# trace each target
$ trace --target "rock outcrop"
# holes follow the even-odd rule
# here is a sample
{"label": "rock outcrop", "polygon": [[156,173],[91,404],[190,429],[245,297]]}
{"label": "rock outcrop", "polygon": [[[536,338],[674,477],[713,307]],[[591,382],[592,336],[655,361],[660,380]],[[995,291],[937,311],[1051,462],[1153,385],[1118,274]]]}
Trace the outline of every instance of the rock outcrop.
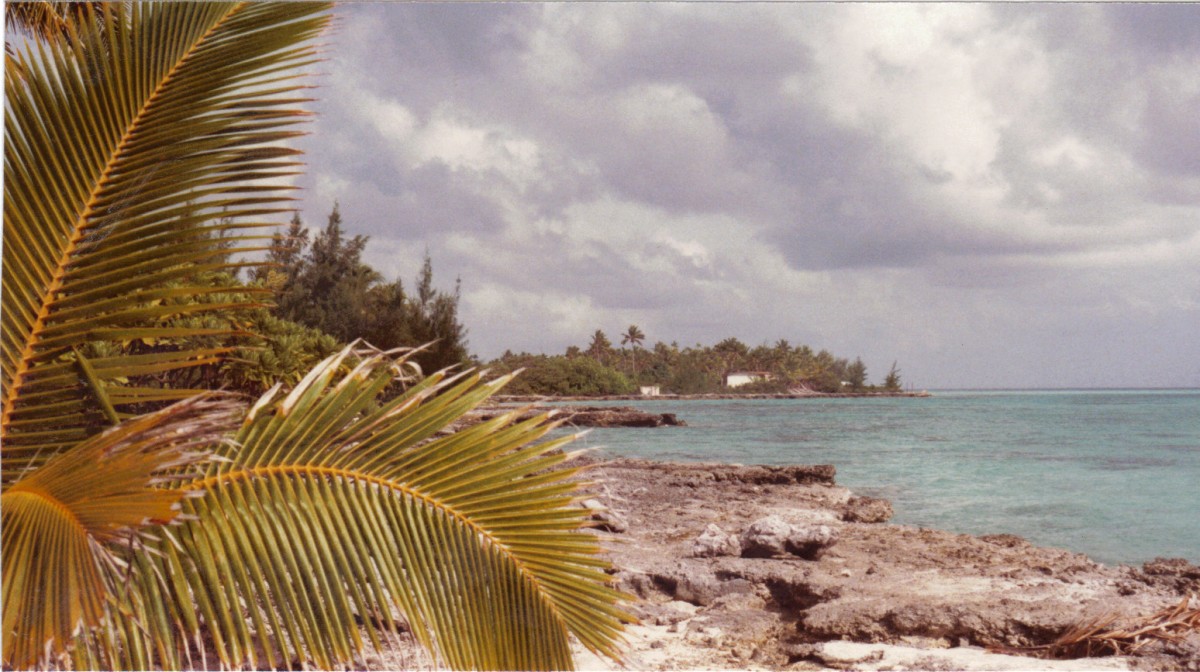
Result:
{"label": "rock outcrop", "polygon": [[[579,669],[943,670],[1200,670],[1200,632],[1187,633],[1175,641],[1148,640],[1134,655],[1059,661],[991,653],[987,647],[1033,647],[1048,644],[1083,621],[1105,616],[1120,628],[1174,605],[1199,588],[1200,568],[1180,559],[1156,559],[1140,568],[1104,566],[1078,553],[1035,546],[1011,534],[975,536],[882,523],[891,510],[884,500],[856,497],[833,482],[834,467],[773,467],[661,463],[623,459],[592,462],[585,473],[596,489],[589,507],[597,527],[590,532],[607,538],[614,585],[638,598],[626,606],[642,623],[629,626],[625,669],[576,647]],[[779,540],[767,557],[743,556],[741,542],[746,536]],[[380,666],[412,669],[411,646],[391,652]],[[801,530],[822,542],[821,551],[808,560],[789,550],[803,547]],[[608,513],[617,514],[621,524],[611,528]]]}
{"label": "rock outcrop", "polygon": [[[518,420],[526,420],[551,411],[554,413],[553,420],[562,422],[566,425],[578,427],[620,427],[643,428],[681,426],[686,426],[686,422],[680,419],[673,413],[651,413],[630,407],[618,406],[564,406],[548,407],[537,406],[521,410],[518,416]],[[489,407],[469,415],[467,419],[471,423],[487,421],[514,409],[508,408]]]}
{"label": "rock outcrop", "polygon": [[692,557],[710,557],[738,555],[741,551],[741,542],[737,536],[725,532],[717,525],[710,523],[705,529],[693,542],[691,550]]}
{"label": "rock outcrop", "polygon": [[[1179,603],[1200,575],[1200,569],[1183,561],[1158,560],[1141,569],[1103,566],[1078,553],[1037,547],[1014,535],[974,536],[888,524],[892,507],[884,500],[856,496],[835,484],[831,466],[764,467],[717,464],[670,464],[623,459],[594,463],[587,477],[602,481],[606,496],[621,503],[628,529],[610,549],[618,587],[640,598],[631,608],[644,622],[636,631],[631,658],[639,668],[772,669],[879,669],[870,661],[844,664],[834,642],[849,641],[877,646],[880,660],[916,660],[948,670],[960,664],[983,670],[1022,665],[1010,657],[989,658],[983,647],[1027,647],[1048,644],[1085,619],[1113,615],[1123,624]],[[1159,669],[1200,669],[1200,632],[1178,643],[1149,642],[1133,661],[1116,658],[1062,664],[1027,658],[1024,669],[1122,669],[1132,664]],[[733,554],[730,537],[736,537],[741,548]]]}
{"label": "rock outcrop", "polygon": [[685,426],[685,422],[679,419],[672,413],[651,413],[628,407],[609,407],[569,406],[554,409],[558,412],[554,419],[561,420],[566,424],[581,427],[636,427],[643,428],[652,427]]}
{"label": "rock outcrop", "polygon": [[788,554],[811,560],[815,560],[824,549],[836,542],[838,535],[837,531],[827,525],[797,525],[788,523],[775,514],[753,521],[740,536],[742,557],[768,558]]}
{"label": "rock outcrop", "polygon": [[850,498],[842,509],[841,514],[841,520],[849,522],[876,523],[886,522],[892,518],[893,512],[891,503],[884,499],[860,496]]}
{"label": "rock outcrop", "polygon": [[1200,567],[1179,558],[1156,558],[1143,565],[1139,579],[1143,582],[1164,587],[1183,594],[1191,593],[1200,596]]}

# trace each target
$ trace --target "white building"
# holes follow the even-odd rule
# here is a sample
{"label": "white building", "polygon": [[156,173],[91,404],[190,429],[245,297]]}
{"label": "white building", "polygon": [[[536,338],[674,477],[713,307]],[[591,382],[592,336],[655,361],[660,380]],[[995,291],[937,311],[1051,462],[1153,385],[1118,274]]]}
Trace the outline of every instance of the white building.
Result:
{"label": "white building", "polygon": [[651,386],[642,386],[639,388],[641,396],[659,396],[661,392],[660,386],[656,385]]}
{"label": "white building", "polygon": [[771,372],[759,371],[735,371],[726,374],[724,380],[726,387],[733,388],[738,387],[755,382],[771,380],[772,376]]}

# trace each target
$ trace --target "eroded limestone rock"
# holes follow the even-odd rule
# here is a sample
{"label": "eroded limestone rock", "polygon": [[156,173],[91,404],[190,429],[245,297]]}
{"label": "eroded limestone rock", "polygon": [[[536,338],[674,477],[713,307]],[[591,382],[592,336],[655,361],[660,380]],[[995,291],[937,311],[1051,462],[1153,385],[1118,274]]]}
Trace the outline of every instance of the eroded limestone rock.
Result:
{"label": "eroded limestone rock", "polygon": [[741,543],[737,536],[727,533],[715,524],[710,523],[705,529],[693,542],[691,550],[692,557],[710,557],[738,555],[741,550]]}
{"label": "eroded limestone rock", "polygon": [[741,557],[754,557],[765,558],[788,554],[796,555],[808,559],[816,559],[824,549],[837,541],[838,533],[836,529],[826,525],[794,525],[775,515],[771,515],[754,521],[741,535]]}
{"label": "eroded limestone rock", "polygon": [[841,514],[841,519],[848,522],[875,523],[887,522],[893,515],[893,509],[891,504],[888,500],[863,496],[854,496],[849,499]]}

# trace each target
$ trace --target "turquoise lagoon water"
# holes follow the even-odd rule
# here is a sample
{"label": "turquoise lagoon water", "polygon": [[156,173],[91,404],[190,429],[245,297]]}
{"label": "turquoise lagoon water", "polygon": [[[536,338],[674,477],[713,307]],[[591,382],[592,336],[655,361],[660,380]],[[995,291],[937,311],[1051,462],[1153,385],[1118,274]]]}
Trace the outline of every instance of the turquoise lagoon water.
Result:
{"label": "turquoise lagoon water", "polygon": [[688,427],[647,429],[595,429],[581,440],[582,445],[602,448],[602,454],[680,461],[712,461],[749,464],[835,464],[838,483],[862,494],[891,499],[896,513],[893,522],[975,534],[1014,533],[1041,545],[1071,549],[1106,563],[1139,563],[1158,557],[1183,557],[1200,565],[1200,390],[1106,391],[1023,391],[937,392],[933,398],[670,401],[628,402],[650,412],[676,412]]}

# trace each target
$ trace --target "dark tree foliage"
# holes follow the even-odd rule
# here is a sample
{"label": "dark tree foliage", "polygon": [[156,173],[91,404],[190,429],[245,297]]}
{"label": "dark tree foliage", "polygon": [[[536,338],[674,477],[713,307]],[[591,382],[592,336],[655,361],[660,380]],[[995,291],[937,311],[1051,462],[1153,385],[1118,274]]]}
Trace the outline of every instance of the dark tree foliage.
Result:
{"label": "dark tree foliage", "polygon": [[851,391],[858,392],[865,390],[866,386],[866,376],[867,370],[865,365],[860,358],[856,358],[846,369],[846,382]]}
{"label": "dark tree foliage", "polygon": [[525,370],[505,387],[505,394],[513,394],[568,396],[589,396],[631,394],[636,390],[633,384],[623,373],[587,357],[574,357],[506,353],[501,358],[491,363],[490,368],[497,373],[504,374],[520,369]]}
{"label": "dark tree foliage", "polygon": [[[174,315],[163,318],[160,325],[180,329],[206,330],[212,334],[165,341],[140,339],[120,345],[92,342],[82,349],[82,354],[91,359],[120,355],[140,355],[197,349],[228,348],[229,354],[225,358],[198,366],[170,370],[137,379],[140,385],[178,389],[227,389],[253,396],[260,395],[277,382],[293,385],[319,361],[342,348],[338,340],[322,331],[281,318],[262,304],[262,294],[253,291],[258,287],[240,282],[232,273],[207,271],[188,278],[193,286],[220,288],[220,293],[204,293],[167,299],[164,303],[178,304],[183,311],[197,304],[223,304],[244,305],[243,309]],[[151,405],[139,409],[147,412],[158,407]]]}
{"label": "dark tree foliage", "polygon": [[303,254],[309,243],[309,234],[297,212],[293,217],[286,232],[276,232],[272,237],[272,244],[264,265],[255,267],[252,278],[266,283],[268,287],[280,288],[291,273],[290,269],[294,269],[300,262]]}
{"label": "dark tree foliage", "polygon": [[381,274],[361,260],[369,238],[361,235],[350,237],[344,231],[339,207],[335,204],[324,229],[310,241],[298,214],[285,234],[277,234],[268,261],[272,266],[256,276],[277,291],[277,311],[281,317],[325,332],[346,343],[362,337],[373,346],[385,349],[433,344],[414,358],[426,373],[465,363],[468,359],[466,329],[458,320],[459,282],[452,293],[434,288],[432,264],[428,252],[415,283],[416,295],[407,295],[401,281],[385,282]]}
{"label": "dark tree foliage", "polygon": [[[405,301],[407,322],[392,333],[392,339],[407,338],[410,343],[434,343],[429,349],[416,358],[427,372],[467,362],[469,356],[466,347],[466,329],[458,320],[457,312],[461,294],[461,280],[457,280],[452,294],[433,289],[431,260],[427,252],[420,274],[417,279],[417,295]],[[393,296],[403,297],[403,293],[397,281]],[[385,343],[387,334],[381,333],[378,337]],[[406,344],[398,341],[397,345]]]}
{"label": "dark tree foliage", "polygon": [[322,330],[345,343],[366,335],[373,317],[370,312],[370,289],[381,281],[380,274],[360,260],[368,239],[361,235],[347,238],[344,232],[339,207],[335,205],[323,230],[315,236],[306,252],[300,257],[305,242],[303,238],[289,237],[288,246],[279,252],[280,259],[289,262],[283,269],[289,274],[278,297],[278,313],[286,319]]}
{"label": "dark tree foliage", "polygon": [[901,392],[901,384],[900,371],[897,367],[897,363],[894,362],[889,372],[885,378],[884,385],[885,390],[889,392]]}
{"label": "dark tree foliage", "polygon": [[601,363],[605,363],[612,357],[612,344],[602,330],[597,329],[593,335],[590,343],[586,351],[589,356]]}
{"label": "dark tree foliage", "polygon": [[734,336],[721,341],[714,346],[713,350],[724,355],[732,357],[743,357],[748,354],[749,348]]}
{"label": "dark tree foliage", "polygon": [[622,346],[627,344],[631,346],[630,358],[633,378],[638,378],[638,371],[636,353],[638,348],[644,342],[645,334],[635,325],[630,325],[627,331],[622,334]]}
{"label": "dark tree foliage", "polygon": [[684,366],[673,372],[666,385],[666,389],[672,392],[680,394],[693,394],[710,393],[720,391],[721,381],[720,377],[695,366]]}

